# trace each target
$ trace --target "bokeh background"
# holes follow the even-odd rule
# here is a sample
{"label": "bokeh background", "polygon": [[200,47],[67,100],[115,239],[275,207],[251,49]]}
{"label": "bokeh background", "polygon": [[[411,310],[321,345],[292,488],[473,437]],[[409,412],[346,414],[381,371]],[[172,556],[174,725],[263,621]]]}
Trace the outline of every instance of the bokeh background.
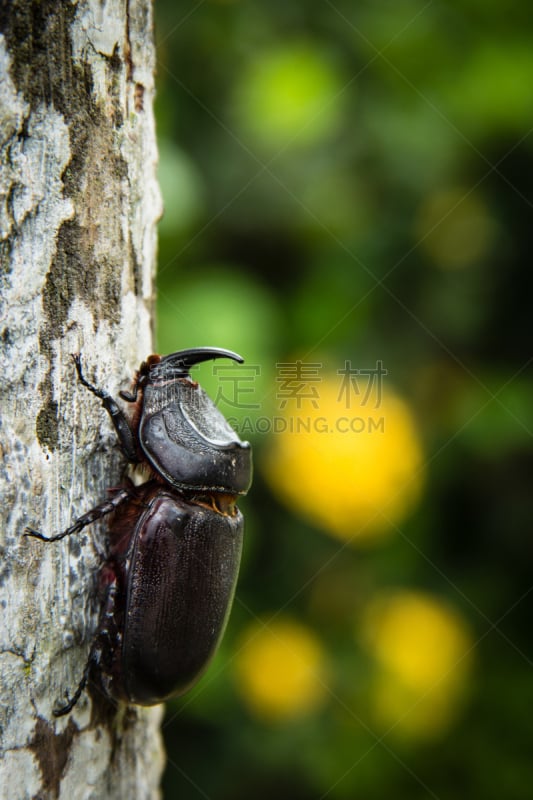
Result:
{"label": "bokeh background", "polygon": [[157,333],[159,352],[207,344],[234,349],[246,357],[246,366],[203,365],[197,376],[255,450],[255,478],[251,494],[240,504],[246,516],[245,550],[234,608],[220,653],[194,691],[169,705],[164,728],[169,761],[164,782],[165,799],[266,800],[469,798],[527,800],[533,792],[533,583],[531,259],[533,148],[533,17],[527,0],[270,0],[156,0],[160,177],[166,210],[160,226]]}

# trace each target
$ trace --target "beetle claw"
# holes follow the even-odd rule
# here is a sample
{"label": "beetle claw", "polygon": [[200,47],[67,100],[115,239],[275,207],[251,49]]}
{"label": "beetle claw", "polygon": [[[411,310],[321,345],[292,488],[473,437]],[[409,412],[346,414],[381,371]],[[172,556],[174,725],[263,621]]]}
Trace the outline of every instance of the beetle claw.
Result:
{"label": "beetle claw", "polygon": [[50,537],[45,536],[40,532],[30,527],[26,527],[24,532],[24,536],[27,536],[39,539],[43,541],[50,541]]}
{"label": "beetle claw", "polygon": [[67,702],[63,705],[56,704],[52,712],[55,717],[60,717],[65,715],[71,711],[74,704],[70,698],[67,692],[65,692],[65,698]]}

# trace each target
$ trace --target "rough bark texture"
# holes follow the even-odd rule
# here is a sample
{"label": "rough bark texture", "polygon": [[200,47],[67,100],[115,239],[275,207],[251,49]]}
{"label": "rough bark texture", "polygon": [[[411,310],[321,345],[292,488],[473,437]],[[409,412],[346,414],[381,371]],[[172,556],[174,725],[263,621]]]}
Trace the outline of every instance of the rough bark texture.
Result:
{"label": "rough bark texture", "polygon": [[107,798],[156,798],[162,766],[162,750],[158,727],[161,709],[113,708],[97,697],[85,694],[70,717],[54,719],[53,706],[75,688],[81,676],[97,621],[96,576],[105,546],[105,526],[97,525],[78,536],[49,545],[23,536],[26,524],[50,534],[63,529],[72,519],[106,498],[106,488],[118,484],[124,467],[109,420],[97,400],[77,383],[70,354],[82,350],[87,376],[114,394],[127,387],[134,370],[152,349],[150,316],[155,245],[155,223],[161,209],[154,171],[156,158],[152,108],[154,63],[151,0],[0,0],[0,344],[1,352],[0,571],[0,797],[5,798]]}

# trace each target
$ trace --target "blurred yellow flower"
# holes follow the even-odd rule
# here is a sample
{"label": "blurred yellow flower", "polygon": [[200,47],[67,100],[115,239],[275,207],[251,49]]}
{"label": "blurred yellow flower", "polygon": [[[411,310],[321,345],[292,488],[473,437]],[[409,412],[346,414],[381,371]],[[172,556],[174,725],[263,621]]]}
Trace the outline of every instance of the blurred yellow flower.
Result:
{"label": "blurred yellow flower", "polygon": [[277,428],[263,463],[265,476],[275,492],[288,507],[343,540],[372,539],[391,528],[388,520],[398,522],[412,509],[421,494],[423,461],[421,447],[412,414],[406,404],[398,396],[387,390],[379,398],[377,386],[369,392],[361,385],[360,394],[352,393],[349,402],[339,392],[339,376],[331,376],[319,382],[317,409],[310,400],[302,401],[300,410],[288,403],[280,413]]}
{"label": "blurred yellow flower", "polygon": [[467,681],[471,661],[470,654],[473,642],[465,624],[459,615],[437,599],[425,593],[403,590],[387,596],[376,599],[368,608],[358,633],[363,645],[376,660],[377,666],[371,699],[376,717],[381,724],[395,728],[401,734],[422,735],[438,733],[446,728],[453,719],[459,707]]}
{"label": "blurred yellow flower", "polygon": [[276,619],[269,623],[254,623],[246,630],[243,641],[236,657],[235,670],[238,688],[250,710],[259,717],[272,721],[288,719],[312,712],[321,704],[325,696],[324,680],[325,662],[322,645],[311,629],[292,619]]}

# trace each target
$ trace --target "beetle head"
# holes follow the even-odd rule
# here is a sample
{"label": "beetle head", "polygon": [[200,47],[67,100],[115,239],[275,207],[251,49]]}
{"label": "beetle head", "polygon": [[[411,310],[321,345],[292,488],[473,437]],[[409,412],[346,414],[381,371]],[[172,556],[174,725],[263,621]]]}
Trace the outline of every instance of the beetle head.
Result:
{"label": "beetle head", "polygon": [[205,347],[179,351],[164,357],[151,356],[141,368],[145,378],[143,409],[139,426],[139,443],[147,459],[154,469],[171,484],[178,488],[196,492],[212,492],[231,495],[245,494],[251,482],[251,449],[249,443],[241,440],[209,397],[188,375],[192,365],[211,359],[224,357],[242,363],[242,357],[229,350]]}

